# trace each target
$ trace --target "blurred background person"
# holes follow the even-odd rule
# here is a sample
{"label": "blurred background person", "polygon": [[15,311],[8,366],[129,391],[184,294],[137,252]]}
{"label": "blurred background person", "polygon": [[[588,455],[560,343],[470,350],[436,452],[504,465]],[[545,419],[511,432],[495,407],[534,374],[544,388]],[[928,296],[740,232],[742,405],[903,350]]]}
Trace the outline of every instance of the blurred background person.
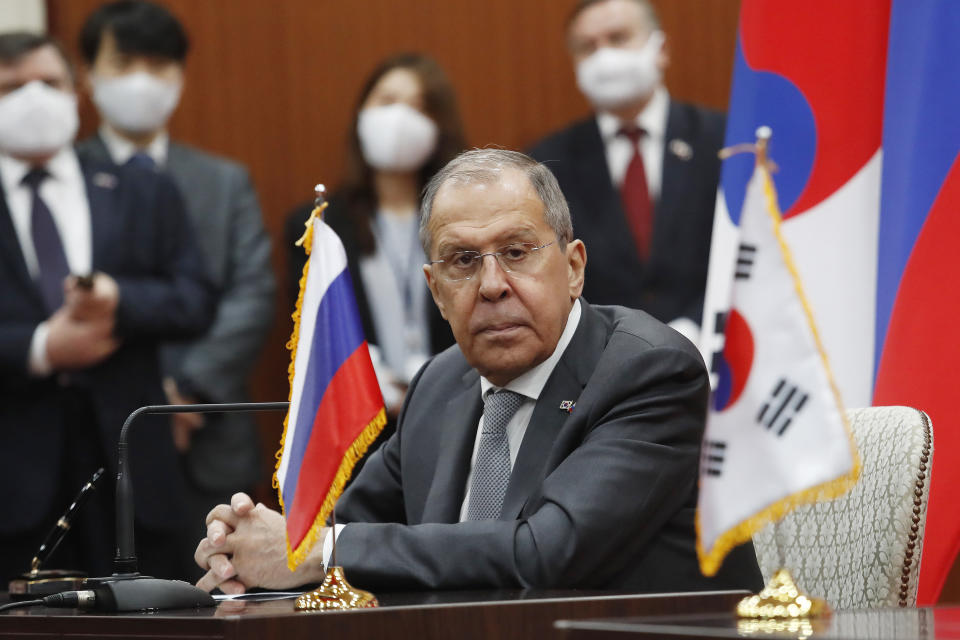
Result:
{"label": "blurred background person", "polygon": [[[418,238],[420,194],[429,178],[466,146],[453,88],[436,61],[421,54],[404,53],[383,61],[365,81],[355,108],[349,133],[346,179],[331,199],[324,218],[343,240],[361,319],[390,418],[397,416],[408,382],[429,356],[453,344],[453,335],[430,297],[421,268],[426,260]],[[293,211],[286,223],[286,244],[290,253],[289,285],[295,300],[306,257],[302,248],[294,246],[313,207],[312,202]]]}
{"label": "blurred background person", "polygon": [[[216,300],[178,191],[167,176],[133,167],[118,167],[78,157],[72,146],[78,123],[77,101],[71,68],[60,46],[49,37],[17,32],[0,35],[0,398],[0,501],[5,507],[0,523],[0,578],[26,571],[42,540],[98,466],[107,470],[99,488],[70,525],[70,533],[46,567],[80,569],[92,575],[110,575],[114,548],[113,480],[117,472],[117,442],[125,418],[141,405],[163,403],[157,348],[160,342],[199,335],[211,324]],[[130,457],[136,507],[136,539],[141,572],[180,579],[192,573],[183,556],[191,548],[174,443],[166,420],[154,415],[130,431]]]}
{"label": "blurred background person", "polygon": [[[275,284],[270,264],[270,242],[263,225],[257,196],[246,169],[235,162],[171,140],[166,125],[177,106],[184,83],[184,67],[189,45],[187,34],[176,17],[165,8],[149,2],[124,0],[103,5],[88,16],[79,36],[80,49],[87,68],[88,86],[102,122],[96,135],[78,144],[80,155],[119,165],[134,165],[167,172],[181,191],[206,261],[221,294],[214,323],[205,335],[195,340],[164,345],[161,353],[166,395],[170,403],[222,402],[248,402],[247,380],[272,322]],[[175,441],[189,479],[190,507],[196,523],[202,523],[207,511],[237,491],[254,489],[261,475],[259,438],[252,413],[180,414],[173,417]]]}
{"label": "blurred background person", "polygon": [[569,202],[576,234],[590,247],[605,247],[592,255],[586,270],[584,297],[593,304],[619,304],[644,310],[696,341],[702,313],[720,161],[717,154],[723,143],[725,119],[721,113],[671,99],[662,79],[669,60],[667,42],[654,7],[646,0],[579,0],[567,22],[567,42],[579,88],[595,109],[595,114],[545,138],[529,151],[554,172]]}

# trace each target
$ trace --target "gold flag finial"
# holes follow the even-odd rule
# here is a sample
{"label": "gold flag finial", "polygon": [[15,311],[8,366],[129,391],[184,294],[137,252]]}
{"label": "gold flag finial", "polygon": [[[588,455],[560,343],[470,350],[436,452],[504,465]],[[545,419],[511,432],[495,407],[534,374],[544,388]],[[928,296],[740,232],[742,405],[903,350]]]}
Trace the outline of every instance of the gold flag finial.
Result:
{"label": "gold flag finial", "polygon": [[[322,218],[323,211],[327,208],[328,204],[325,197],[326,191],[325,187],[322,183],[318,183],[314,189],[315,196],[314,203],[315,207],[304,224],[305,230],[299,239],[295,242],[295,246],[302,247],[307,241],[308,237],[312,237],[311,230],[314,219],[319,216]],[[309,246],[307,250],[309,254]]]}

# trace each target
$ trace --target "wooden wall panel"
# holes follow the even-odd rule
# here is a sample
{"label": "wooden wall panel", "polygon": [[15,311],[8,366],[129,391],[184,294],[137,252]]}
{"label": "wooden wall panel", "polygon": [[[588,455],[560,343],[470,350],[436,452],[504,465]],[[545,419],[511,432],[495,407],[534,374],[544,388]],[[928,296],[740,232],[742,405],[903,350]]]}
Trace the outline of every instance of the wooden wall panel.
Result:
{"label": "wooden wall panel", "polygon": [[[285,342],[290,332],[291,305],[284,280],[286,249],[280,246],[283,219],[293,206],[309,198],[316,181],[335,186],[341,177],[345,132],[356,95],[367,73],[384,57],[402,50],[419,50],[435,56],[450,75],[458,93],[470,144],[524,148],[545,134],[590,111],[577,90],[564,46],[563,25],[574,0],[351,0],[163,0],[184,22],[192,40],[184,98],[170,126],[173,137],[239,160],[251,168],[274,244],[273,263],[280,283],[275,325],[252,382],[256,400],[279,400],[287,397]],[[666,80],[674,96],[723,108],[728,96],[739,0],[658,0],[663,26],[669,35],[672,61]],[[50,31],[75,51],[77,34],[85,17],[102,0],[48,0]],[[265,451],[270,468],[280,435],[279,418],[263,418]],[[82,136],[95,130],[95,115],[88,100],[82,105]]]}

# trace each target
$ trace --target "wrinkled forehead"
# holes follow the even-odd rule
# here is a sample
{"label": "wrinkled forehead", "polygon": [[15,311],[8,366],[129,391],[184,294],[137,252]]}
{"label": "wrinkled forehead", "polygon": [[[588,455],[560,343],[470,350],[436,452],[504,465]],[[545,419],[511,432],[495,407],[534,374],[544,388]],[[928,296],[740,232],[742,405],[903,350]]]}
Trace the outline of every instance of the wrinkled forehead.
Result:
{"label": "wrinkled forehead", "polygon": [[526,175],[513,167],[459,173],[443,183],[435,196],[431,214],[430,225],[434,247],[448,246],[452,243],[459,245],[485,245],[502,241],[514,241],[536,238],[538,233],[548,228],[544,213],[544,206]]}
{"label": "wrinkled forehead", "polygon": [[598,38],[610,33],[624,30],[646,34],[653,32],[655,26],[652,22],[645,8],[633,0],[603,0],[584,9],[570,21],[568,32],[568,39],[583,39]]}

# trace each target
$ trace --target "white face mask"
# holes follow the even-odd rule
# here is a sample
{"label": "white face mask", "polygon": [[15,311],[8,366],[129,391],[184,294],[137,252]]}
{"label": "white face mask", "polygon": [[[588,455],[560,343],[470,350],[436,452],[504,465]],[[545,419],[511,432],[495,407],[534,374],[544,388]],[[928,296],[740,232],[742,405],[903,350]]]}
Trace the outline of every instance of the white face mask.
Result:
{"label": "white face mask", "polygon": [[33,157],[55,153],[72,142],[78,129],[77,99],[75,95],[55,89],[38,80],[30,82],[0,99],[0,151],[15,156]]}
{"label": "white face mask", "polygon": [[138,72],[107,78],[94,76],[91,81],[93,88],[93,100],[103,118],[112,126],[121,131],[133,133],[148,133],[162,128],[178,104],[182,87],[181,81],[169,82],[160,80],[148,72]]}
{"label": "white face mask", "polygon": [[388,171],[414,171],[423,166],[436,147],[439,132],[437,126],[432,120],[415,109],[403,103],[395,103],[390,105],[368,108],[361,111],[358,121],[358,133],[364,158],[374,169]]}
{"label": "white face mask", "polygon": [[653,31],[642,49],[600,48],[579,63],[576,70],[577,84],[596,109],[611,109],[623,106],[648,95],[661,81],[661,72],[656,62],[665,38],[661,31]]}

